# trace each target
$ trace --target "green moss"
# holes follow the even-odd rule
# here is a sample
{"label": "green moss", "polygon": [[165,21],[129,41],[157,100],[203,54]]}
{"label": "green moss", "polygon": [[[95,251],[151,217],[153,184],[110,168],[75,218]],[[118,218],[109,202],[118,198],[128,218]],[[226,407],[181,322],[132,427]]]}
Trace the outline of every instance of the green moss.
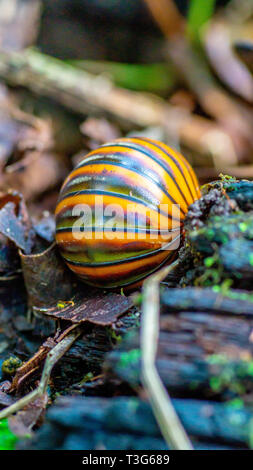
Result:
{"label": "green moss", "polygon": [[253,371],[253,361],[249,359],[250,360],[239,360],[235,361],[230,359],[228,356],[221,354],[213,355],[208,356],[207,361],[212,369],[210,369],[212,376],[209,382],[211,389],[215,392],[221,392],[226,389],[235,394],[239,396],[244,395],[247,391],[247,384],[251,383],[252,379]]}
{"label": "green moss", "polygon": [[[207,263],[213,266],[208,268],[203,266],[202,269],[202,273],[201,275],[196,277],[194,281],[194,285],[196,286],[205,287],[209,287],[214,285],[218,285],[222,283],[223,273],[223,268],[221,264],[219,263],[218,258],[215,256],[208,260]],[[204,266],[206,264],[205,261],[207,258],[205,258],[204,262]]]}
{"label": "green moss", "polygon": [[0,450],[14,450],[15,446],[16,443],[18,439],[12,432],[9,428],[7,419],[3,419],[5,420],[0,421]]}
{"label": "green moss", "polygon": [[219,176],[220,177],[222,182],[235,182],[236,180],[236,178],[232,176],[220,173]]}
{"label": "green moss", "polygon": [[251,361],[248,365],[248,374],[252,376],[253,376],[253,361]]}
{"label": "green moss", "polygon": [[251,302],[253,302],[253,294],[249,293],[249,294],[245,292],[239,292],[235,290],[228,290],[225,295],[231,299],[236,300],[243,300]]}
{"label": "green moss", "polygon": [[106,330],[108,335],[110,339],[113,343],[120,343],[122,341],[122,337],[121,335],[117,335],[117,334],[114,328],[109,326],[105,328],[107,329]]}
{"label": "green moss", "polygon": [[246,232],[248,228],[248,225],[244,222],[243,222],[239,224],[239,228],[241,232]]}
{"label": "green moss", "polygon": [[210,267],[214,264],[216,260],[215,261],[215,257],[207,257],[206,259],[205,257],[204,263],[206,267]]}
{"label": "green moss", "polygon": [[132,297],[134,304],[134,305],[138,306],[142,305],[143,295],[142,293],[137,293],[138,294],[134,294]]}
{"label": "green moss", "polygon": [[7,375],[13,375],[20,366],[21,368],[22,362],[19,358],[12,356],[11,356],[2,363],[2,372]]}
{"label": "green moss", "polygon": [[212,289],[215,293],[219,293],[220,291],[220,286],[216,285],[215,284],[212,288]]}
{"label": "green moss", "polygon": [[79,385],[82,385],[92,380],[94,376],[95,375],[91,372],[89,372],[85,374],[83,378],[80,382]]}
{"label": "green moss", "polygon": [[208,229],[206,232],[206,237],[210,240],[212,240],[215,234],[214,230],[212,229]]}
{"label": "green moss", "polygon": [[221,390],[222,387],[222,383],[220,378],[218,377],[211,377],[210,382],[210,386],[212,390],[216,392]]}
{"label": "green moss", "polygon": [[111,329],[111,339],[115,340],[117,342],[115,343],[120,343],[122,341],[122,337],[121,335],[117,335],[114,329]]}
{"label": "green moss", "polygon": [[225,405],[229,407],[231,407],[237,409],[243,409],[244,407],[244,403],[242,399],[240,398],[235,398],[233,399],[228,401]]}
{"label": "green moss", "polygon": [[216,293],[218,293],[224,296],[229,296],[230,289],[233,284],[233,280],[229,278],[225,279],[224,280],[221,284],[222,285],[216,285],[212,286],[212,290]]}
{"label": "green moss", "polygon": [[126,368],[136,364],[139,362],[141,356],[141,352],[140,349],[133,349],[131,350],[126,352],[122,352],[120,356],[120,359],[117,365],[118,367],[122,368]]}
{"label": "green moss", "polygon": [[209,364],[224,364],[228,363],[228,357],[222,354],[213,354],[209,356],[208,359],[207,358]]}

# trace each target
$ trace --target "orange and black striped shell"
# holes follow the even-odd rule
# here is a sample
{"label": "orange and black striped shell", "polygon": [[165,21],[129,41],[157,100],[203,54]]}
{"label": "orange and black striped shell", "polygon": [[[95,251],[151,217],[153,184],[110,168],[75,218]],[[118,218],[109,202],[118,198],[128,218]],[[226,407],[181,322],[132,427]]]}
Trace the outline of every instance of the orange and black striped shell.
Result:
{"label": "orange and black striped shell", "polygon": [[190,204],[200,197],[199,187],[194,171],[182,155],[164,144],[154,140],[138,137],[119,139],[104,145],[88,154],[80,164],[70,173],[62,187],[56,209],[56,240],[61,253],[69,268],[88,284],[104,288],[124,287],[137,283],[166,263],[173,261],[176,257],[181,238],[183,220]]}

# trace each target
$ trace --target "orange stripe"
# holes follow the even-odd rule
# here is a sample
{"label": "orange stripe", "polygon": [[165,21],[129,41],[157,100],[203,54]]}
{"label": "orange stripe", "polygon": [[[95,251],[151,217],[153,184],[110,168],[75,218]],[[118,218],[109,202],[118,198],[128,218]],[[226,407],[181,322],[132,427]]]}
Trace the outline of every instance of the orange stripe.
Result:
{"label": "orange stripe", "polygon": [[93,279],[97,280],[97,281],[105,279],[112,280],[124,279],[136,272],[140,273],[145,273],[148,267],[152,268],[152,266],[159,265],[168,255],[168,251],[163,251],[155,256],[127,263],[118,264],[114,266],[104,267],[86,267],[74,266],[66,261],[68,267],[78,275],[87,276],[90,280]]}
{"label": "orange stripe", "polygon": [[[78,168],[71,173],[71,180],[88,174],[97,175],[103,175],[105,178],[105,185],[106,183],[106,175],[124,178],[124,182],[129,185],[129,190],[131,190],[131,187],[139,189],[144,189],[149,192],[155,198],[161,203],[166,204],[172,204],[171,200],[168,197],[159,187],[155,182],[150,179],[145,178],[138,174],[135,174],[134,170],[130,170],[126,168],[101,163],[95,165],[91,164],[85,167]],[[69,187],[71,191],[75,184],[74,184]],[[83,183],[75,183],[80,185]]]}
{"label": "orange stripe", "polygon": [[[65,260],[70,269],[87,282],[102,287],[118,286],[129,283],[134,283],[153,272],[166,262],[171,262],[177,255],[177,239],[171,248],[170,252],[163,250],[145,257],[140,256],[150,251],[161,250],[163,244],[172,240],[178,235],[179,231],[166,236],[143,233],[141,239],[139,233],[120,232],[97,232],[99,221],[94,221],[96,205],[101,212],[110,205],[118,205],[122,210],[114,224],[123,228],[127,225],[126,217],[131,207],[131,214],[137,214],[143,228],[161,230],[180,229],[189,204],[201,196],[196,175],[187,160],[178,152],[172,149],[165,144],[152,139],[134,137],[116,140],[89,153],[83,161],[88,162],[86,166],[74,169],[67,178],[62,187],[60,198],[65,197],[56,204],[57,228],[65,224],[70,230],[78,219],[76,215],[72,222],[72,216],[67,214],[77,205],[87,205],[91,212],[91,224],[87,223],[85,227],[94,224],[96,228],[96,232],[83,232],[84,237],[80,240],[76,239],[72,231],[59,231],[56,235],[56,239],[63,256],[68,257],[80,262],[92,264],[88,266],[76,266]],[[181,206],[181,213],[175,215],[180,220],[171,220],[174,199]],[[75,178],[87,175],[87,182],[74,182]],[[159,210],[164,210],[161,204],[168,206],[168,214],[159,214]],[[111,156],[116,164],[102,163],[99,160],[109,160]],[[102,261],[100,266],[96,265],[96,260],[105,260],[111,264],[106,266]],[[139,198],[140,202],[131,201],[130,198]],[[131,261],[126,259],[131,256],[137,258]],[[96,177],[101,175],[101,179],[96,181]],[[74,185],[69,184],[72,178]],[[80,219],[81,227],[84,221]],[[168,253],[172,255],[168,260]],[[107,237],[115,235],[112,239]],[[70,195],[71,191],[76,194]]]}
{"label": "orange stripe", "polygon": [[[151,164],[147,165],[148,160],[148,156],[140,152],[136,149],[124,148],[124,152],[130,159],[134,152],[134,156],[140,163],[140,168],[149,168],[159,175],[160,179],[164,182],[164,186],[165,186],[167,190],[177,202],[180,206],[186,213],[188,207],[185,202],[180,193],[173,180],[161,165],[153,160],[150,159],[150,163]],[[112,146],[104,148],[100,148],[93,151],[87,155],[87,158],[101,154],[106,155],[115,154],[120,151],[118,146]],[[181,180],[182,189],[185,190],[186,186],[182,176],[175,164],[174,165],[176,171],[171,167],[172,173],[175,173],[175,181],[176,179],[179,185]],[[168,161],[165,161],[163,152],[160,152],[160,156],[163,161],[168,165]],[[122,142],[122,147],[124,146],[124,142],[121,141],[118,142],[120,143]],[[190,203],[193,202],[191,197]],[[126,138],[125,143],[127,143],[127,139]]]}
{"label": "orange stripe", "polygon": [[153,150],[151,152],[157,153],[163,162],[170,167],[179,185],[188,196],[187,199],[190,205],[193,201],[191,193],[190,193],[183,177],[175,162],[168,155],[158,148],[155,144],[156,144],[163,148],[167,153],[172,155],[181,164],[182,170],[193,193],[195,192],[195,188],[189,176],[190,171],[185,159],[180,153],[167,146],[167,145],[154,140],[153,138],[148,141],[137,138],[132,138],[130,139],[125,139],[128,143],[134,142],[147,149]]}
{"label": "orange stripe", "polygon": [[[90,257],[92,255],[92,251],[97,252],[95,251],[108,252],[133,252],[160,249],[164,243],[168,243],[174,239],[175,239],[179,232],[175,232],[174,237],[170,236],[163,238],[160,236],[153,240],[149,234],[145,235],[144,239],[117,238],[110,240],[109,238],[105,238],[103,232],[98,233],[97,235],[101,236],[101,239],[95,238],[95,234],[90,234],[94,236],[89,239],[85,238],[78,240],[74,238],[72,232],[61,232],[56,234],[56,241],[62,248],[68,250],[68,246],[73,253],[78,249],[90,253]],[[76,247],[76,250],[72,249]]]}
{"label": "orange stripe", "polygon": [[[123,210],[125,214],[135,213],[146,218],[150,224],[150,228],[165,230],[178,227],[180,223],[175,220],[172,227],[172,220],[166,217],[165,215],[159,214],[154,210],[139,203],[135,203],[125,199],[118,197],[114,194],[111,196],[103,196],[103,204],[108,207],[111,204],[118,204]],[[58,203],[55,213],[56,217],[62,210],[69,210],[73,209],[77,205],[85,205],[91,208],[95,207],[96,197],[101,197],[100,195],[92,194],[82,194],[80,195],[76,194],[76,195],[67,197]],[[168,211],[170,208],[168,205]],[[96,203],[99,204],[99,201]]]}
{"label": "orange stripe", "polygon": [[[162,142],[158,142],[152,139],[149,139],[152,141],[158,144],[162,147],[169,153],[170,153],[177,159],[178,159],[184,164],[186,173],[184,173],[186,177],[187,177],[187,173],[190,173],[195,184],[191,184],[191,189],[195,192],[196,198],[195,200],[200,198],[201,196],[199,185],[196,175],[188,161],[181,153],[173,149],[164,143]],[[192,183],[190,179],[186,178],[189,184]]]}

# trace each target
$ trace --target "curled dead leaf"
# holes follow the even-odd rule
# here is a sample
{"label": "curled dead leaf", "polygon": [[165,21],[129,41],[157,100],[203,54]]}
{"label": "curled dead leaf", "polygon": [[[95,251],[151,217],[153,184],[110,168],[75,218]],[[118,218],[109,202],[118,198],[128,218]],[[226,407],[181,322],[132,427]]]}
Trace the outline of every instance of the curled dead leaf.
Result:
{"label": "curled dead leaf", "polygon": [[2,407],[9,406],[14,403],[15,400],[9,395],[6,395],[8,394],[0,390],[0,407]]}
{"label": "curled dead leaf", "polygon": [[9,427],[14,434],[19,437],[25,437],[31,434],[32,428],[41,420],[43,415],[45,411],[48,400],[47,394],[42,395],[44,396],[39,397],[27,406],[24,410],[20,411],[15,415],[10,417],[8,421]]}
{"label": "curled dead leaf", "polygon": [[0,193],[0,268],[1,278],[5,277],[8,278],[19,269],[20,263],[18,253],[18,249],[23,250],[27,254],[31,252],[34,242],[35,233],[28,215],[27,209],[21,194],[15,191],[10,191],[6,193]]}
{"label": "curled dead leaf", "polygon": [[57,251],[55,243],[54,243],[43,252],[36,254],[24,254],[20,251],[21,264],[26,288],[28,295],[28,302],[30,306],[43,307],[49,307],[56,304],[58,299],[68,299],[72,296],[73,280],[71,273],[66,268]]}

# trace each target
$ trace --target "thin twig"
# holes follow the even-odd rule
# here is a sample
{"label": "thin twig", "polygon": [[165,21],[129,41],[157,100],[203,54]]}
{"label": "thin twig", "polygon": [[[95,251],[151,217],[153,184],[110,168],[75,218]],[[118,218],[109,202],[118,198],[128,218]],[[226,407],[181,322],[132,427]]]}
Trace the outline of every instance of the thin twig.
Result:
{"label": "thin twig", "polygon": [[170,397],[159,376],[155,363],[159,333],[160,293],[159,288],[160,282],[180,263],[176,260],[175,262],[159,271],[145,281],[143,288],[143,301],[142,312],[141,335],[142,367],[142,378],[144,386],[148,393],[152,408],[164,438],[170,447],[176,450],[192,450],[192,445],[176,413],[171,401]]}
{"label": "thin twig", "polygon": [[[0,77],[5,80],[9,85],[24,86],[41,96],[50,97],[73,110],[85,115],[90,114],[108,116],[121,123],[125,130],[129,129],[129,125],[134,127],[161,126],[168,138],[175,137],[175,132],[181,143],[193,150],[193,155],[200,153],[206,157],[210,155],[210,150],[206,140],[210,132],[221,131],[229,137],[227,131],[208,119],[191,113],[182,108],[170,105],[164,100],[158,97],[117,87],[107,78],[103,76],[96,76],[88,72],[31,49],[28,49],[19,53],[7,53],[0,50]],[[224,154],[230,154],[230,148],[223,148]]]}
{"label": "thin twig", "polygon": [[183,18],[180,14],[178,10],[174,1],[170,0],[144,0],[163,33],[165,36],[170,37],[180,34],[184,31],[185,26],[185,22]]}
{"label": "thin twig", "polygon": [[35,400],[35,399],[44,395],[46,391],[50,378],[51,373],[54,366],[70,347],[78,337],[81,332],[77,325],[75,330],[73,331],[54,347],[48,354],[45,363],[40,382],[37,388],[30,393],[23,397],[12,405],[6,408],[0,412],[0,420],[6,418],[16,412],[22,409],[29,404]]}

